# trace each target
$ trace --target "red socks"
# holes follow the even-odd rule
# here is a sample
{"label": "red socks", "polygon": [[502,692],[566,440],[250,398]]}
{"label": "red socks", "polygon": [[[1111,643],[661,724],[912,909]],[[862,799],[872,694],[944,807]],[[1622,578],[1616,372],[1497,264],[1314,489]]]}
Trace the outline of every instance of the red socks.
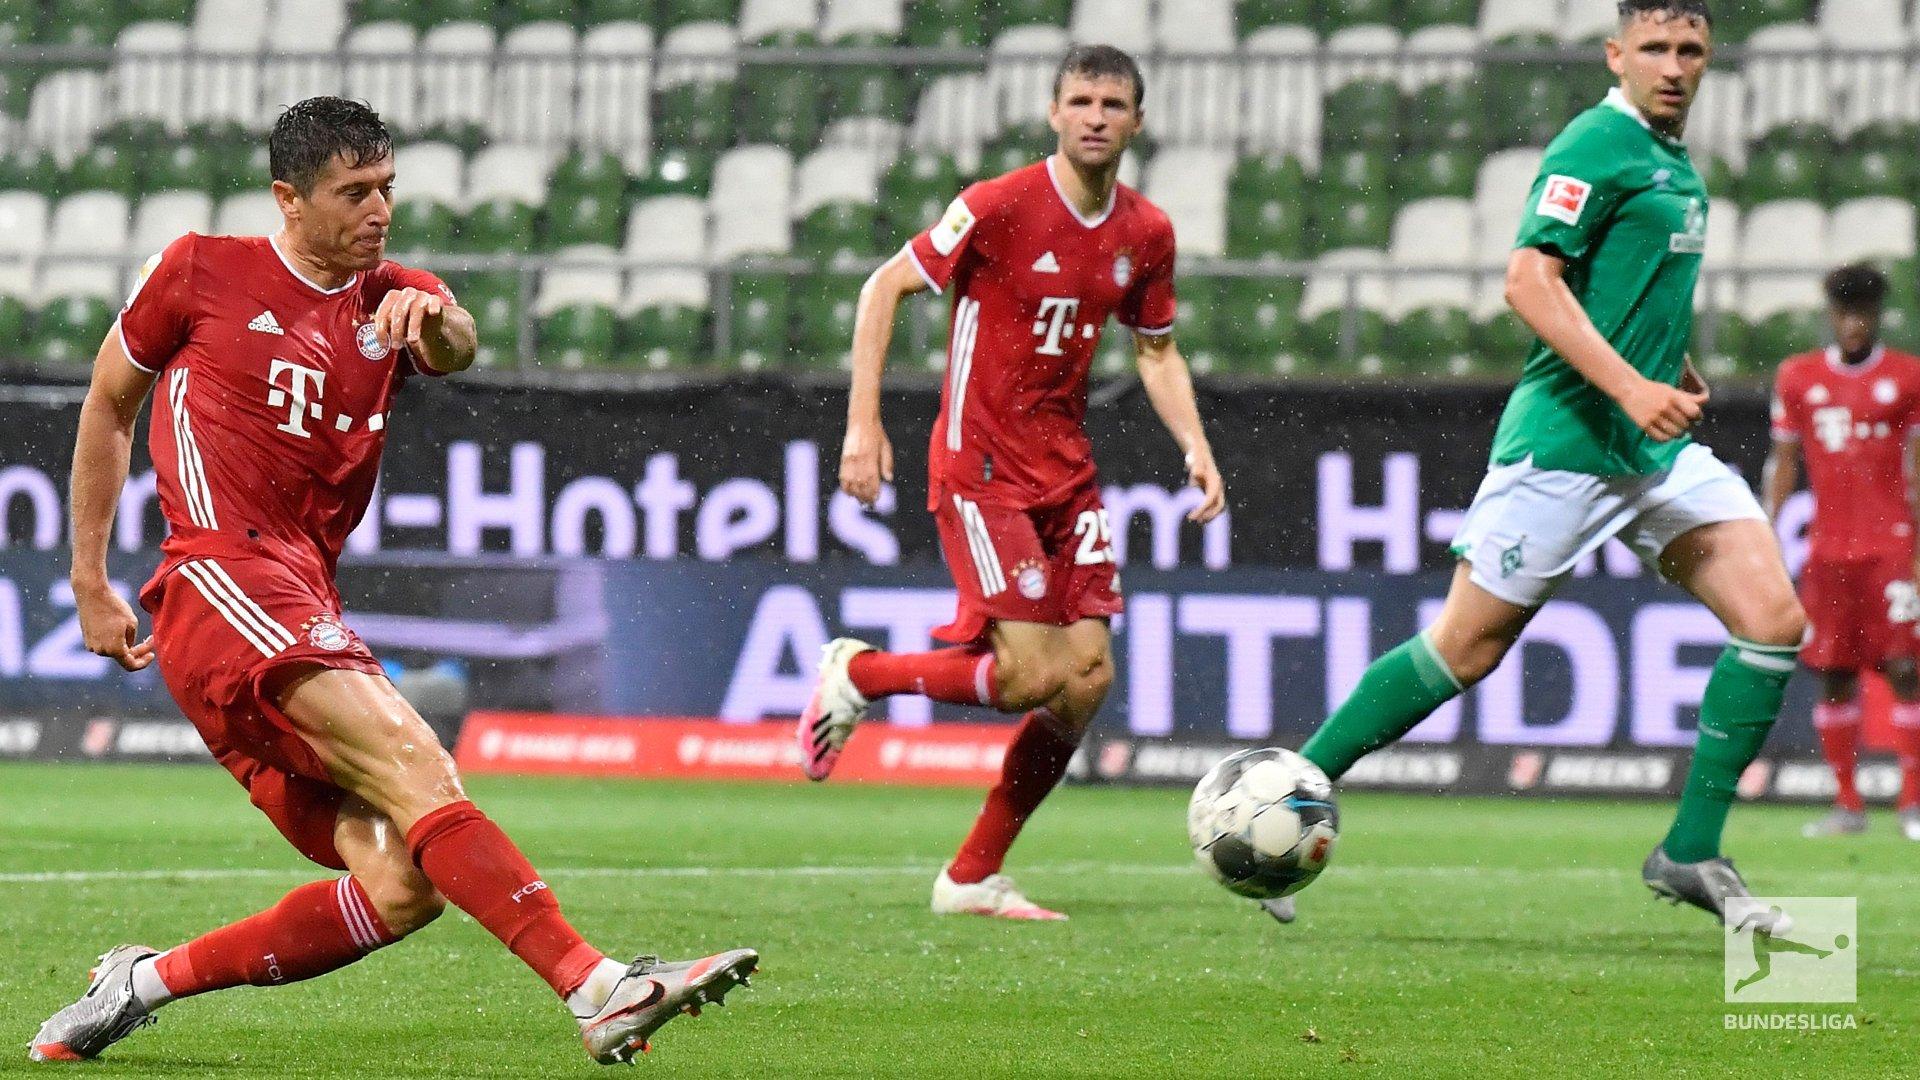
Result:
{"label": "red socks", "polygon": [[1813,723],[1825,757],[1835,775],[1838,786],[1836,805],[1845,810],[1856,812],[1864,810],[1864,803],[1857,789],[1855,779],[1861,723],[1861,709],[1857,700],[1839,704],[1823,702],[1816,704],[1813,713]]}
{"label": "red socks", "polygon": [[855,688],[869,701],[895,694],[920,694],[938,701],[957,704],[994,706],[994,653],[963,647],[951,647],[924,653],[895,654],[872,650],[859,653],[849,661],[848,675]]}
{"label": "red socks", "polygon": [[414,861],[448,901],[478,921],[564,997],[582,983],[605,956],[584,941],[562,917],[557,900],[513,842],[469,800],[443,806],[419,819],[407,833],[406,841]]}
{"label": "red socks", "polygon": [[275,906],[168,951],[154,960],[154,971],[175,998],[241,985],[272,986],[313,978],[345,966],[396,939],[382,921],[360,884],[350,876],[305,884],[291,891]]}
{"label": "red socks", "polygon": [[1031,814],[1061,779],[1078,744],[1055,731],[1056,721],[1046,709],[1038,709],[1025,714],[1004,758],[1001,779],[988,795],[980,814],[947,871],[956,883],[977,883],[1000,870],[1007,852]]}
{"label": "red socks", "polygon": [[1920,703],[1896,703],[1892,712],[1894,740],[1902,778],[1898,807],[1902,811],[1920,807]]}

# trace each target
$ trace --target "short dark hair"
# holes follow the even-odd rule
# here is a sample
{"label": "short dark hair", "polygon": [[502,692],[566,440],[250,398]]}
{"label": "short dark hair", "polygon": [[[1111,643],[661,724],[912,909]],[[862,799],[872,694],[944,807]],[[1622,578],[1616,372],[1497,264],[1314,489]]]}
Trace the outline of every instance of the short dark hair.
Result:
{"label": "short dark hair", "polygon": [[1618,11],[1621,24],[1624,28],[1643,15],[1663,14],[1671,18],[1685,18],[1698,21],[1711,30],[1713,23],[1713,17],[1707,0],[1619,0]]}
{"label": "short dark hair", "polygon": [[316,96],[285,108],[274,124],[268,140],[271,177],[294,187],[301,194],[309,196],[328,162],[337,157],[344,158],[350,168],[362,168],[393,154],[392,138],[382,120],[367,104],[333,96]]}
{"label": "short dark hair", "polygon": [[1827,274],[1824,280],[1824,289],[1828,300],[1833,306],[1847,310],[1877,309],[1884,305],[1889,289],[1889,281],[1886,275],[1871,264],[1856,263],[1835,268]]}
{"label": "short dark hair", "polygon": [[1053,86],[1053,95],[1057,100],[1066,76],[1073,75],[1093,78],[1110,77],[1130,80],[1134,89],[1134,107],[1139,110],[1144,98],[1144,81],[1138,65],[1130,55],[1115,47],[1107,45],[1075,45],[1067,52],[1056,71]]}

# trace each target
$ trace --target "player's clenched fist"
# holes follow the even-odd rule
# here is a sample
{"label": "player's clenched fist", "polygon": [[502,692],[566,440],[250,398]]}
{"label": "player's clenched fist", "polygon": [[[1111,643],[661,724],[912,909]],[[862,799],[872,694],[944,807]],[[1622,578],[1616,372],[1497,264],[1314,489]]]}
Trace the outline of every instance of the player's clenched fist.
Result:
{"label": "player's clenched fist", "polygon": [[154,662],[153,638],[139,639],[137,620],[129,604],[110,588],[87,590],[76,589],[75,598],[86,648],[92,653],[112,659],[128,672],[142,670]]}
{"label": "player's clenched fist", "polygon": [[882,482],[892,482],[894,477],[893,450],[883,428],[877,423],[857,423],[849,425],[844,441],[839,475],[841,489],[864,505],[871,507],[878,498]]}
{"label": "player's clenched fist", "polygon": [[1708,395],[1704,390],[1692,391],[1643,378],[1619,404],[1634,424],[1657,442],[1669,442],[1683,435],[1701,418]]}
{"label": "player's clenched fist", "polygon": [[413,350],[415,356],[422,356],[424,335],[428,330],[439,332],[439,321],[446,304],[445,298],[433,292],[410,287],[387,292],[371,320],[377,340],[394,349],[405,346]]}

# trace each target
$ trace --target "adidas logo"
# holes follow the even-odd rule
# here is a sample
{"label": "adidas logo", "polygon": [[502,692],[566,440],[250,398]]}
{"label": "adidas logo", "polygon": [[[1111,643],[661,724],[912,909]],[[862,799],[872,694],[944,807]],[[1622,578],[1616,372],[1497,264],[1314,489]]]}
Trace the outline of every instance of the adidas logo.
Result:
{"label": "adidas logo", "polygon": [[276,335],[284,335],[284,332],[271,311],[264,311],[247,324],[248,330]]}
{"label": "adidas logo", "polygon": [[1053,252],[1047,251],[1038,259],[1034,263],[1031,268],[1034,272],[1043,273],[1060,273],[1060,266]]}

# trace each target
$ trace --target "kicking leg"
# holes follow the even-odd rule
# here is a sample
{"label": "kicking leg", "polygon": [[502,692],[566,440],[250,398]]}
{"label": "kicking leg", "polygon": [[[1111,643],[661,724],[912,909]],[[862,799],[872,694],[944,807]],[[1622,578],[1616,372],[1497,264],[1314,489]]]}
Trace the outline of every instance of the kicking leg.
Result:
{"label": "kicking leg", "polygon": [[1897,805],[1901,830],[1906,839],[1920,842],[1920,671],[1912,657],[1901,657],[1888,663],[1884,671],[1897,699],[1893,711],[1893,733],[1902,780]]}
{"label": "kicking leg", "polygon": [[1818,671],[1822,695],[1813,712],[1813,724],[1825,758],[1836,778],[1837,790],[1835,806],[1828,815],[1803,827],[1803,834],[1809,838],[1862,833],[1866,827],[1864,804],[1855,784],[1862,713],[1858,697],[1859,681],[1856,673],[1849,670],[1829,669]]}

